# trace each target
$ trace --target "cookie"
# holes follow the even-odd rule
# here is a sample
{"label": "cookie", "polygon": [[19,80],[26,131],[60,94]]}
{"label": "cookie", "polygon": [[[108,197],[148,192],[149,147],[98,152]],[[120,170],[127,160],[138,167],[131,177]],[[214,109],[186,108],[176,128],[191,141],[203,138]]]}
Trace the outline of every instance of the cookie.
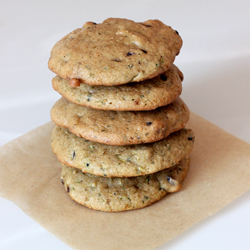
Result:
{"label": "cookie", "polygon": [[125,84],[131,82],[137,82],[152,78],[166,71],[174,61],[176,55],[178,55],[182,45],[182,40],[177,31],[157,20],[151,20],[141,23],[137,23],[131,20],[115,18],[110,18],[99,24],[92,22],[85,23],[83,27],[75,30],[57,42],[52,49],[48,65],[51,70],[62,78],[72,80],[74,84],[81,82],[91,85],[108,85],[108,86]]}
{"label": "cookie", "polygon": [[184,128],[189,119],[189,110],[183,101],[179,98],[175,101],[167,106],[161,107],[153,111],[142,112],[120,111],[103,111],[77,105],[70,102],[66,98],[62,98],[53,105],[51,112],[51,119],[56,125],[67,128],[73,133],[88,140],[110,145],[126,145],[148,143],[158,141],[166,137],[171,133]]}
{"label": "cookie", "polygon": [[56,126],[52,132],[51,143],[52,150],[57,156],[60,162],[68,166],[78,168],[85,172],[100,176],[111,177],[129,177],[150,174],[170,167],[178,163],[183,158],[190,154],[193,148],[194,134],[191,129],[183,129],[171,134],[166,138],[160,141],[152,143],[126,146],[112,146],[89,141],[83,138],[78,137],[64,128]]}
{"label": "cookie", "polygon": [[72,199],[81,204],[92,209],[111,212],[131,210],[145,207],[163,198],[168,193],[177,192],[180,188],[180,183],[185,179],[189,164],[189,159],[188,157],[181,160],[180,163],[172,167],[150,175],[136,177],[124,178],[115,177],[111,178],[97,176],[83,173],[77,168],[71,168],[64,165],[61,175],[61,180],[66,190]]}
{"label": "cookie", "polygon": [[83,83],[78,87],[71,87],[68,81],[57,76],[52,79],[53,88],[68,100],[74,103],[92,108],[104,110],[127,111],[135,111],[152,110],[173,102],[182,92],[182,86],[183,74],[176,66],[172,65],[169,70],[156,77],[155,78],[138,83],[132,83],[116,86],[91,86]]}

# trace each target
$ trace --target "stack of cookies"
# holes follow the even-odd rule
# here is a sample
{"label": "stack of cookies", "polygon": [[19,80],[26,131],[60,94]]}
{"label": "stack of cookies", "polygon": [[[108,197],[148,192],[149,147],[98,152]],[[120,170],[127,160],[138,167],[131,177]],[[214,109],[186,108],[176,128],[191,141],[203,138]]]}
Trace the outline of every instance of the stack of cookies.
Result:
{"label": "stack of cookies", "polygon": [[53,131],[51,141],[52,149],[63,166],[61,180],[66,190],[72,199],[81,204],[93,209],[105,211],[122,211],[141,208],[147,206],[160,199],[168,193],[179,191],[181,183],[185,177],[189,166],[189,155],[193,148],[194,136],[192,130],[184,128],[189,119],[189,110],[180,97],[183,77],[181,72],[173,63],[182,46],[182,40],[177,31],[157,20],[149,20],[143,23],[137,23],[126,19],[110,18],[99,24],[89,22],[85,23],[83,27],[75,30],[60,40],[52,49],[48,67],[58,75],[52,79],[53,88],[62,95],[61,99],[54,104],[51,111],[51,117],[56,126]]}

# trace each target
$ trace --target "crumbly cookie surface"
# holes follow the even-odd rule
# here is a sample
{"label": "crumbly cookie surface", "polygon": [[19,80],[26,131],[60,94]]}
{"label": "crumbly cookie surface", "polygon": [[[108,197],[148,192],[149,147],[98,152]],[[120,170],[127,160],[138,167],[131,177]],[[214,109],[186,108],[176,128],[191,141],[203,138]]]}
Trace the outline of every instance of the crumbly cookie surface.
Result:
{"label": "crumbly cookie surface", "polygon": [[97,109],[105,110],[128,111],[134,111],[153,110],[159,107],[164,106],[174,101],[182,92],[182,84],[183,74],[175,65],[171,65],[169,70],[154,78],[137,83],[132,83],[116,86],[93,86],[82,83],[79,87],[71,87],[68,81],[57,76],[52,79],[52,85],[54,89],[71,102],[84,106]]}
{"label": "crumbly cookie surface", "polygon": [[115,18],[110,18],[99,24],[91,22],[85,23],[83,27],[75,30],[57,42],[52,49],[49,61],[49,68],[63,79],[77,79],[81,82],[92,85],[118,85],[133,82],[137,82],[152,78],[166,71],[174,61],[175,57],[179,52],[182,45],[182,40],[178,33],[170,27],[157,20],[151,20],[141,23],[137,23],[131,20]]}
{"label": "crumbly cookie surface", "polygon": [[148,143],[158,141],[166,137],[171,133],[184,128],[189,119],[189,110],[183,101],[179,98],[175,101],[167,106],[161,107],[153,111],[142,112],[120,111],[103,111],[77,105],[70,102],[66,98],[62,98],[55,103],[51,110],[51,120],[57,125],[63,127],[68,128],[72,133],[91,141],[112,145],[126,145]]}
{"label": "crumbly cookie surface", "polygon": [[142,176],[126,178],[113,177],[110,178],[97,176],[89,174],[85,174],[76,168],[71,168],[64,165],[61,175],[61,180],[66,190],[72,199],[81,204],[92,209],[111,212],[131,210],[145,207],[161,199],[168,193],[177,192],[180,188],[180,183],[185,179],[189,164],[189,158],[187,157],[180,161],[180,163],[172,167],[153,174]]}
{"label": "crumbly cookie surface", "polygon": [[149,174],[171,167],[179,162],[183,158],[190,154],[193,148],[194,134],[191,129],[182,129],[171,134],[166,138],[160,141],[152,143],[135,145],[121,146],[112,146],[89,141],[83,138],[78,137],[64,128],[56,126],[52,132],[51,143],[52,150],[57,156],[60,162],[68,166],[78,168],[84,172],[107,177],[129,177]]}

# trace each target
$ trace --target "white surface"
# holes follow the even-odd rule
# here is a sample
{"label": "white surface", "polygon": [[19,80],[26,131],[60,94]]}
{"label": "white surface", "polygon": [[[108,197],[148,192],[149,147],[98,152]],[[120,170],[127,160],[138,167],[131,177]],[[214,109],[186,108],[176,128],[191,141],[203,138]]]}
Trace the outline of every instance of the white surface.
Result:
{"label": "white surface", "polygon": [[[54,102],[59,99],[59,95],[52,90],[51,79],[54,74],[48,70],[47,65],[50,51],[55,42],[74,29],[82,26],[84,22],[91,21],[100,22],[108,17],[123,17],[139,21],[156,18],[178,30],[184,41],[183,47],[180,54],[176,60],[176,64],[183,72],[185,76],[182,97],[193,111],[238,137],[250,143],[250,80],[250,1],[246,0],[230,1],[223,0],[197,1],[130,0],[124,1],[117,0],[95,1],[74,0],[68,1],[19,1],[10,0],[0,2],[1,13],[0,18],[0,67],[1,81],[0,104],[0,146],[13,139],[50,120],[49,111]],[[213,216],[208,218],[194,226],[175,239],[159,247],[159,250],[167,249],[172,250],[186,249],[199,250],[213,249],[242,250],[249,249],[250,241],[248,234],[250,230],[250,190],[242,196]],[[0,250],[26,250],[57,249],[66,250],[71,249],[36,223],[11,202],[0,198]]]}

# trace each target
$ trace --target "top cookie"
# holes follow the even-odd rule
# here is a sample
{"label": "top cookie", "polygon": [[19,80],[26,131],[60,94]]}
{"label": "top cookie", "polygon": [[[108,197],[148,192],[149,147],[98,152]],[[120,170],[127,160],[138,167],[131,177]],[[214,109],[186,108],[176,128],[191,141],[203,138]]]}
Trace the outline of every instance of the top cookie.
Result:
{"label": "top cookie", "polygon": [[149,20],[143,23],[137,23],[131,20],[115,18],[110,18],[99,24],[91,22],[85,23],[83,27],[75,30],[56,43],[51,52],[49,63],[49,68],[62,78],[69,79],[77,79],[81,82],[91,85],[119,85],[128,83],[141,81],[152,78],[166,71],[174,61],[175,57],[179,52],[182,45],[182,40],[177,31],[157,20]]}

